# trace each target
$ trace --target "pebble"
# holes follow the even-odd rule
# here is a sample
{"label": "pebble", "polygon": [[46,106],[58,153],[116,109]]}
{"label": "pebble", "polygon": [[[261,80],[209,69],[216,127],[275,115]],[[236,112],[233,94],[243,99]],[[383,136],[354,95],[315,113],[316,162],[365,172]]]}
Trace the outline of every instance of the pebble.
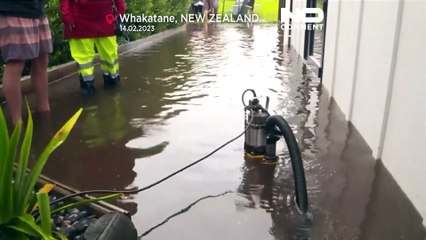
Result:
{"label": "pebble", "polygon": [[[64,210],[53,215],[51,223],[53,228],[65,235],[69,240],[84,240],[84,232],[88,227],[89,225],[97,220],[96,216],[90,214],[87,210],[75,208]],[[60,203],[57,205],[62,205],[65,203]]]}
{"label": "pebble", "polygon": [[70,215],[66,217],[66,219],[73,223],[74,222],[78,220],[78,214],[72,213],[74,214],[70,214]]}
{"label": "pebble", "polygon": [[85,238],[84,239],[84,234],[81,234],[79,235],[75,237],[74,236],[74,240],[84,240]]}
{"label": "pebble", "polygon": [[64,219],[64,216],[58,215],[56,215],[53,217],[53,221],[55,225],[61,225]]}
{"label": "pebble", "polygon": [[72,209],[68,212],[71,214],[77,214],[81,211],[79,209],[75,208]]}

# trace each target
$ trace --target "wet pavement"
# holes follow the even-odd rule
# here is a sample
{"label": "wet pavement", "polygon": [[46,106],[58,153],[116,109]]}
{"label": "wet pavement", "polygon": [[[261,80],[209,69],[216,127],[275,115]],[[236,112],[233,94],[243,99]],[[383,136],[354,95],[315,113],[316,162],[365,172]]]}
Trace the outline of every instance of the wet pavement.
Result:
{"label": "wet pavement", "polygon": [[44,172],[47,176],[81,190],[96,189],[126,189],[146,186],[198,159],[242,132],[244,115],[241,94],[247,88],[255,89],[258,95],[270,96],[270,113],[282,115],[292,127],[299,143],[305,166],[312,222],[300,217],[294,202],[294,188],[291,167],[285,145],[279,141],[280,161],[275,167],[244,160],[242,137],[204,161],[149,190],[121,200],[118,204],[132,212],[132,218],[143,239],[425,239],[425,232],[420,216],[381,163],[374,160],[370,149],[354,127],[347,122],[336,104],[303,67],[303,60],[283,44],[278,26],[272,25],[258,25],[251,27],[240,25],[210,25],[205,26],[189,26],[187,30],[146,49],[126,53],[120,58],[122,86],[115,91],[105,91],[99,78],[97,82],[98,90],[95,96],[87,97],[79,95],[77,79],[66,79],[51,86],[51,118],[35,116],[36,134],[34,153],[38,152],[47,141],[46,131],[53,132],[80,107],[84,107],[84,111],[70,137],[51,157]]}

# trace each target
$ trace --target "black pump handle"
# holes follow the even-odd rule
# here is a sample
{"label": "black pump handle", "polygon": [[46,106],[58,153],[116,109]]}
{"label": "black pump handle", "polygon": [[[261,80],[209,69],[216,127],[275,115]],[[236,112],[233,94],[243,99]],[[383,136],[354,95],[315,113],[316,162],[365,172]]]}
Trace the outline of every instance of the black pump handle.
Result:
{"label": "black pump handle", "polygon": [[252,89],[247,89],[243,92],[242,97],[242,102],[245,108],[247,105],[244,100],[245,93],[246,94],[248,91],[252,92],[252,93],[255,99],[257,97],[256,92]]}

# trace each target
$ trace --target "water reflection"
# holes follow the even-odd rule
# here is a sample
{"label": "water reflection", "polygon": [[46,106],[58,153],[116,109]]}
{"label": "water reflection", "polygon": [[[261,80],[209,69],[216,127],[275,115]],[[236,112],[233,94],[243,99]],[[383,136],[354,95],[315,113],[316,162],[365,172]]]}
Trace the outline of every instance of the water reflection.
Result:
{"label": "water reflection", "polygon": [[[345,117],[336,104],[309,77],[309,71],[303,67],[303,59],[291,49],[284,47],[281,29],[274,25],[187,25],[186,30],[149,48],[129,52],[120,59],[122,80],[122,87],[116,91],[100,91],[92,98],[83,98],[76,93],[79,84],[73,79],[51,86],[52,112],[55,116],[50,124],[54,130],[82,105],[86,109],[66,144],[53,156],[44,173],[53,178],[82,190],[103,188],[120,189],[146,186],[192,162],[242,132],[244,117],[240,94],[247,88],[255,89],[258,94],[271,97],[270,112],[284,117],[293,129],[300,147],[305,167],[312,219],[301,218],[294,201],[294,183],[287,147],[281,139],[278,143],[279,163],[275,166],[261,165],[243,160],[243,138],[239,139],[201,163],[148,191],[123,199],[122,203],[133,213],[132,218],[141,234],[175,214],[177,209],[188,209],[173,221],[168,221],[146,235],[144,239],[318,239],[366,239],[370,236],[385,235],[383,231],[369,228],[370,223],[380,226],[380,221],[386,222],[385,212],[392,209],[377,207],[383,198],[378,189],[385,188],[392,178],[382,181],[375,171],[375,161],[371,155],[371,151],[355,129],[345,121]],[[235,193],[193,204],[194,200],[225,191],[236,189]],[[415,217],[410,229],[422,236],[422,224]],[[417,216],[406,200],[407,216]],[[395,235],[407,236],[394,227]],[[403,195],[400,190],[394,190],[395,195]],[[96,82],[101,90],[101,82]]]}
{"label": "water reflection", "polygon": [[269,231],[275,239],[310,239],[309,228],[312,222],[310,215],[302,216],[297,210],[294,201],[293,191],[288,189],[293,189],[293,186],[283,187],[281,186],[293,183],[292,179],[276,179],[276,165],[270,164],[264,164],[259,161],[253,160],[246,160],[242,170],[242,181],[237,191],[246,201],[240,199],[236,202],[238,211],[244,211],[244,207],[253,209],[258,208],[264,209],[266,213],[271,214],[272,225]]}
{"label": "water reflection", "polygon": [[313,53],[313,57],[320,63],[322,63],[322,56],[324,40],[324,30],[320,29],[314,31],[314,38]]}
{"label": "water reflection", "polygon": [[272,199],[272,191],[274,175],[275,168],[275,164],[263,164],[255,160],[245,160],[245,164],[242,168],[242,180],[240,185],[238,189],[238,193],[244,197],[248,201],[244,202],[237,202],[237,206],[249,208],[262,208],[269,212],[271,211]]}
{"label": "water reflection", "polygon": [[[122,111],[120,95],[116,94],[109,97],[103,98],[97,102],[93,102],[85,106],[86,113],[81,120],[83,125],[82,131],[84,135],[84,138],[88,148],[92,148],[104,145],[109,142],[115,142],[121,140],[125,135],[125,126],[126,122],[123,115]],[[101,107],[103,106],[109,106],[107,107]],[[104,119],[110,119],[107,121]],[[104,130],[108,129],[108,131]]]}

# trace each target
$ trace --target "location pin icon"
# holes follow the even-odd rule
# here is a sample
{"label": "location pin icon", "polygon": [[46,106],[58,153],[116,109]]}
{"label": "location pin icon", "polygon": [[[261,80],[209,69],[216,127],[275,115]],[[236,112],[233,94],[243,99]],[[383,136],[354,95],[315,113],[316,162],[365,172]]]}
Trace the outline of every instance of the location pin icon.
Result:
{"label": "location pin icon", "polygon": [[114,21],[115,18],[113,14],[109,13],[110,14],[107,14],[105,18],[107,23],[109,24],[107,25],[111,25]]}

